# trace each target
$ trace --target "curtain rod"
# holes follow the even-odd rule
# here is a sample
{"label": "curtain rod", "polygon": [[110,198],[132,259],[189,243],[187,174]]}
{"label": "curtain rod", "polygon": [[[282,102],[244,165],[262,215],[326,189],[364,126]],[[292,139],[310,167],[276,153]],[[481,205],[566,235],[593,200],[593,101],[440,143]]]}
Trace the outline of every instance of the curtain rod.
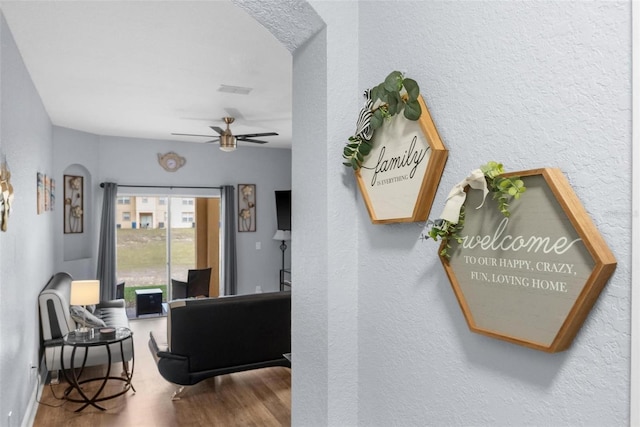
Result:
{"label": "curtain rod", "polygon": [[[215,186],[179,186],[157,185],[137,185],[117,184],[118,187],[126,187],[149,188],[162,188],[175,189],[173,188],[180,189],[220,189],[223,187]],[[104,188],[105,183],[104,182],[100,184],[100,188]]]}

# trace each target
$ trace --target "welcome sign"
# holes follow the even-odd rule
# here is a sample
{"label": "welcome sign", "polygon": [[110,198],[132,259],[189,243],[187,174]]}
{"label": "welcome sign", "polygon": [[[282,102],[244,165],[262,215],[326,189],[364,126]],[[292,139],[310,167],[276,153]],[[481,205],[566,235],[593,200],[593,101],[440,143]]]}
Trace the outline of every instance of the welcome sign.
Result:
{"label": "welcome sign", "polygon": [[616,260],[559,169],[540,169],[506,174],[520,176],[527,189],[520,199],[510,203],[511,217],[505,217],[496,209],[495,202],[488,197],[481,208],[475,209],[482,204],[482,191],[468,190],[465,205],[465,220],[460,242],[451,241],[450,259],[442,258],[443,264],[471,331],[549,352],[561,351],[569,346],[597,298],[616,266]]}
{"label": "welcome sign", "polygon": [[424,101],[420,95],[418,99],[423,113],[418,121],[407,120],[402,114],[395,115],[376,130],[371,140],[372,150],[356,174],[357,181],[373,223],[411,222],[427,220],[448,154],[440,138]]}

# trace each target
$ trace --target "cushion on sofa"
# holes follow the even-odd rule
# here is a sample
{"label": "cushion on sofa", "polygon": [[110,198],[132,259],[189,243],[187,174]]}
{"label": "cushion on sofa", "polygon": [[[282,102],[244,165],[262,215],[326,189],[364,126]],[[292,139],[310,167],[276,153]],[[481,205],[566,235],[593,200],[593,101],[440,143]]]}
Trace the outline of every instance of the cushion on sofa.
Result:
{"label": "cushion on sofa", "polygon": [[82,326],[93,327],[103,327],[107,326],[105,322],[101,319],[97,317],[81,306],[70,306],[70,312],[71,316],[76,323]]}
{"label": "cushion on sofa", "polygon": [[108,327],[129,327],[129,323],[125,307],[125,300],[113,300],[115,301],[102,302],[98,304],[94,313],[97,317],[101,319],[106,323]]}

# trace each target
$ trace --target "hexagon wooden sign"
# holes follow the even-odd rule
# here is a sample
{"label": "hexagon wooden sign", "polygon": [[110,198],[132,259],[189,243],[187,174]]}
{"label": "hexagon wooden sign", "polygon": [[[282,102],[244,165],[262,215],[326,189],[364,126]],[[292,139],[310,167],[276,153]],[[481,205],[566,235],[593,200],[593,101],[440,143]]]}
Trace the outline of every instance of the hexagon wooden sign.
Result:
{"label": "hexagon wooden sign", "polygon": [[358,184],[372,222],[377,223],[388,223],[425,221],[428,217],[447,158],[448,152],[441,140],[425,103],[420,95],[417,99],[421,106],[422,112],[418,121],[407,120],[402,114],[395,115],[376,130],[371,140],[373,148],[359,170],[355,172]]}
{"label": "hexagon wooden sign", "polygon": [[450,259],[441,259],[469,328],[474,332],[547,352],[558,352],[568,348],[616,266],[616,260],[564,176],[559,169],[547,168],[504,174],[508,176],[520,176],[527,189],[520,199],[510,203],[511,216],[504,218],[489,195],[481,209],[482,191],[467,190],[464,225],[461,243],[451,241]]}

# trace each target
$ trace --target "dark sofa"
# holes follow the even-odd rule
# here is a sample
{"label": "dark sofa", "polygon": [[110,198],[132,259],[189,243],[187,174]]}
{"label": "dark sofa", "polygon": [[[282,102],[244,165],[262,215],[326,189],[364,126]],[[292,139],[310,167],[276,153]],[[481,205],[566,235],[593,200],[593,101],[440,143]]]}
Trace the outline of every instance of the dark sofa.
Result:
{"label": "dark sofa", "polygon": [[291,351],[291,292],[275,292],[267,293],[211,298],[175,300],[169,303],[166,331],[150,333],[149,347],[156,361],[160,373],[167,381],[180,385],[192,385],[211,377],[236,372],[275,366],[290,367],[290,362],[282,355]]}

